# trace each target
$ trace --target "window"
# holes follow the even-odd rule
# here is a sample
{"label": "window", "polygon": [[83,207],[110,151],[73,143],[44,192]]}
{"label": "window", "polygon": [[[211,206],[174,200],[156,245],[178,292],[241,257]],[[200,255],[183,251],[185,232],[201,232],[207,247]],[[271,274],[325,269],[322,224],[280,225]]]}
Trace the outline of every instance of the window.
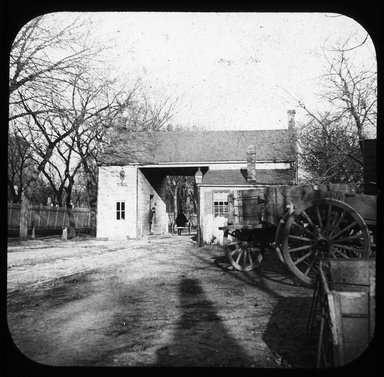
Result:
{"label": "window", "polygon": [[228,192],[215,192],[213,193],[214,211],[214,216],[216,217],[220,216],[223,217],[228,218]]}
{"label": "window", "polygon": [[116,202],[116,219],[119,220],[124,220],[125,218],[125,202]]}

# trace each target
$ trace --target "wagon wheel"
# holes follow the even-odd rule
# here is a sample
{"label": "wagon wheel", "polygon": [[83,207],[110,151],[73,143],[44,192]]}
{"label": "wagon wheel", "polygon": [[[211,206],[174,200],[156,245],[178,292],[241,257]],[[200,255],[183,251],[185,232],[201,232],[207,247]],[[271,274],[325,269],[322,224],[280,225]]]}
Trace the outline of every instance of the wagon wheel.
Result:
{"label": "wagon wheel", "polygon": [[262,259],[262,256],[264,252],[264,248],[262,244],[256,240],[251,240],[247,239],[247,233],[237,230],[231,234],[233,238],[231,241],[227,241],[225,236],[224,243],[225,248],[224,248],[226,257],[234,268],[241,271],[248,271],[252,270],[258,266]]}
{"label": "wagon wheel", "polygon": [[282,249],[281,241],[282,235],[285,225],[287,218],[291,215],[287,211],[284,215],[280,220],[276,229],[275,236],[274,247],[276,252],[279,259],[284,265],[285,267],[285,261],[282,255],[281,249]]}
{"label": "wagon wheel", "polygon": [[368,228],[362,217],[348,204],[334,199],[319,199],[313,201],[304,209],[295,211],[287,218],[286,223],[281,235],[282,254],[289,269],[306,285],[313,286],[319,271],[319,260],[323,258],[353,258],[370,257],[370,242]]}

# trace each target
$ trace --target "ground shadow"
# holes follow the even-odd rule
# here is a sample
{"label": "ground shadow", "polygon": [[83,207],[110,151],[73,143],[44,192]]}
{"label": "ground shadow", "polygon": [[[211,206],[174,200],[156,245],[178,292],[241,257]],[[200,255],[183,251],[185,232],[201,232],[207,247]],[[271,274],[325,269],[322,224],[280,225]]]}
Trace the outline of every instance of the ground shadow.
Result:
{"label": "ground shadow", "polygon": [[275,252],[271,250],[266,252],[260,266],[253,270],[244,272],[234,270],[224,255],[214,255],[212,259],[215,265],[226,272],[229,278],[237,279],[255,288],[268,294],[275,303],[266,328],[262,336],[263,340],[268,346],[282,367],[305,368],[314,368],[316,361],[316,334],[306,335],[307,326],[312,300],[312,290],[304,287],[291,271],[282,264]]}
{"label": "ground shadow", "polygon": [[212,258],[213,262],[216,266],[232,275],[233,277],[244,281],[245,283],[253,285],[259,283],[261,279],[265,279],[271,282],[292,286],[302,287],[302,284],[284,264],[279,259],[274,250],[268,249],[264,254],[263,259],[258,267],[251,271],[237,271],[230,263],[224,253],[221,255],[214,255]]}
{"label": "ground shadow", "polygon": [[196,366],[203,367],[247,367],[251,366],[251,361],[239,344],[230,336],[217,313],[213,304],[209,301],[204,293],[198,280],[194,279],[185,278],[181,280],[179,288],[180,307],[182,314],[176,326],[174,335],[171,342],[157,351],[157,359],[156,366],[183,367],[192,367]]}
{"label": "ground shadow", "polygon": [[316,340],[314,336],[307,336],[306,330],[312,298],[310,297],[279,297],[262,338],[272,352],[279,357],[282,367],[305,368],[314,368],[316,361]]}

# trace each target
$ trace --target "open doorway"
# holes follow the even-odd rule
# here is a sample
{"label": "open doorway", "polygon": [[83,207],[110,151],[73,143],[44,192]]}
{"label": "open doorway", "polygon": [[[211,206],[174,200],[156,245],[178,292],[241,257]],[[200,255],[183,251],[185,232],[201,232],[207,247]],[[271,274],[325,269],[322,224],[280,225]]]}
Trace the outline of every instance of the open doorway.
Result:
{"label": "open doorway", "polygon": [[[157,235],[168,233],[177,234],[177,229],[175,229],[175,222],[178,212],[183,212],[187,219],[187,225],[182,230],[182,234],[191,234],[196,233],[198,222],[197,218],[198,208],[198,194],[195,179],[195,175],[199,167],[193,166],[169,166],[167,167],[143,167],[138,169],[137,190],[137,233],[139,237],[152,234]],[[208,170],[208,167],[201,167],[204,173]]]}
{"label": "open doorway", "polygon": [[166,175],[166,203],[169,222],[169,232],[177,235],[196,233],[197,225],[197,208],[198,202],[194,176]]}

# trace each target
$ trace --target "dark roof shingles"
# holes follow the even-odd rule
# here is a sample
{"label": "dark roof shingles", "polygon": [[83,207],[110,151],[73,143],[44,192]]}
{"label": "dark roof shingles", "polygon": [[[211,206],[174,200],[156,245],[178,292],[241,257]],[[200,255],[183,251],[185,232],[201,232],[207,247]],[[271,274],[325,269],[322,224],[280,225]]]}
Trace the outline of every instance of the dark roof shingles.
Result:
{"label": "dark roof shingles", "polygon": [[[195,162],[236,161],[246,161],[246,149],[251,145],[255,145],[256,149],[256,159],[259,161],[291,161],[295,160],[295,152],[294,145],[290,140],[290,133],[288,129],[277,129],[273,130],[235,131],[212,131],[190,132],[156,132],[147,134],[148,143],[149,147],[135,158],[130,155],[125,161],[126,163],[139,162],[149,164]],[[113,160],[113,155],[109,154],[109,161]]]}
{"label": "dark roof shingles", "polygon": [[[255,185],[247,181],[247,169],[235,169],[233,170],[210,170],[204,175],[202,184],[211,186],[220,185],[232,186],[241,185]],[[291,184],[295,178],[295,171],[292,169],[256,169],[256,184],[270,184],[272,185]]]}

